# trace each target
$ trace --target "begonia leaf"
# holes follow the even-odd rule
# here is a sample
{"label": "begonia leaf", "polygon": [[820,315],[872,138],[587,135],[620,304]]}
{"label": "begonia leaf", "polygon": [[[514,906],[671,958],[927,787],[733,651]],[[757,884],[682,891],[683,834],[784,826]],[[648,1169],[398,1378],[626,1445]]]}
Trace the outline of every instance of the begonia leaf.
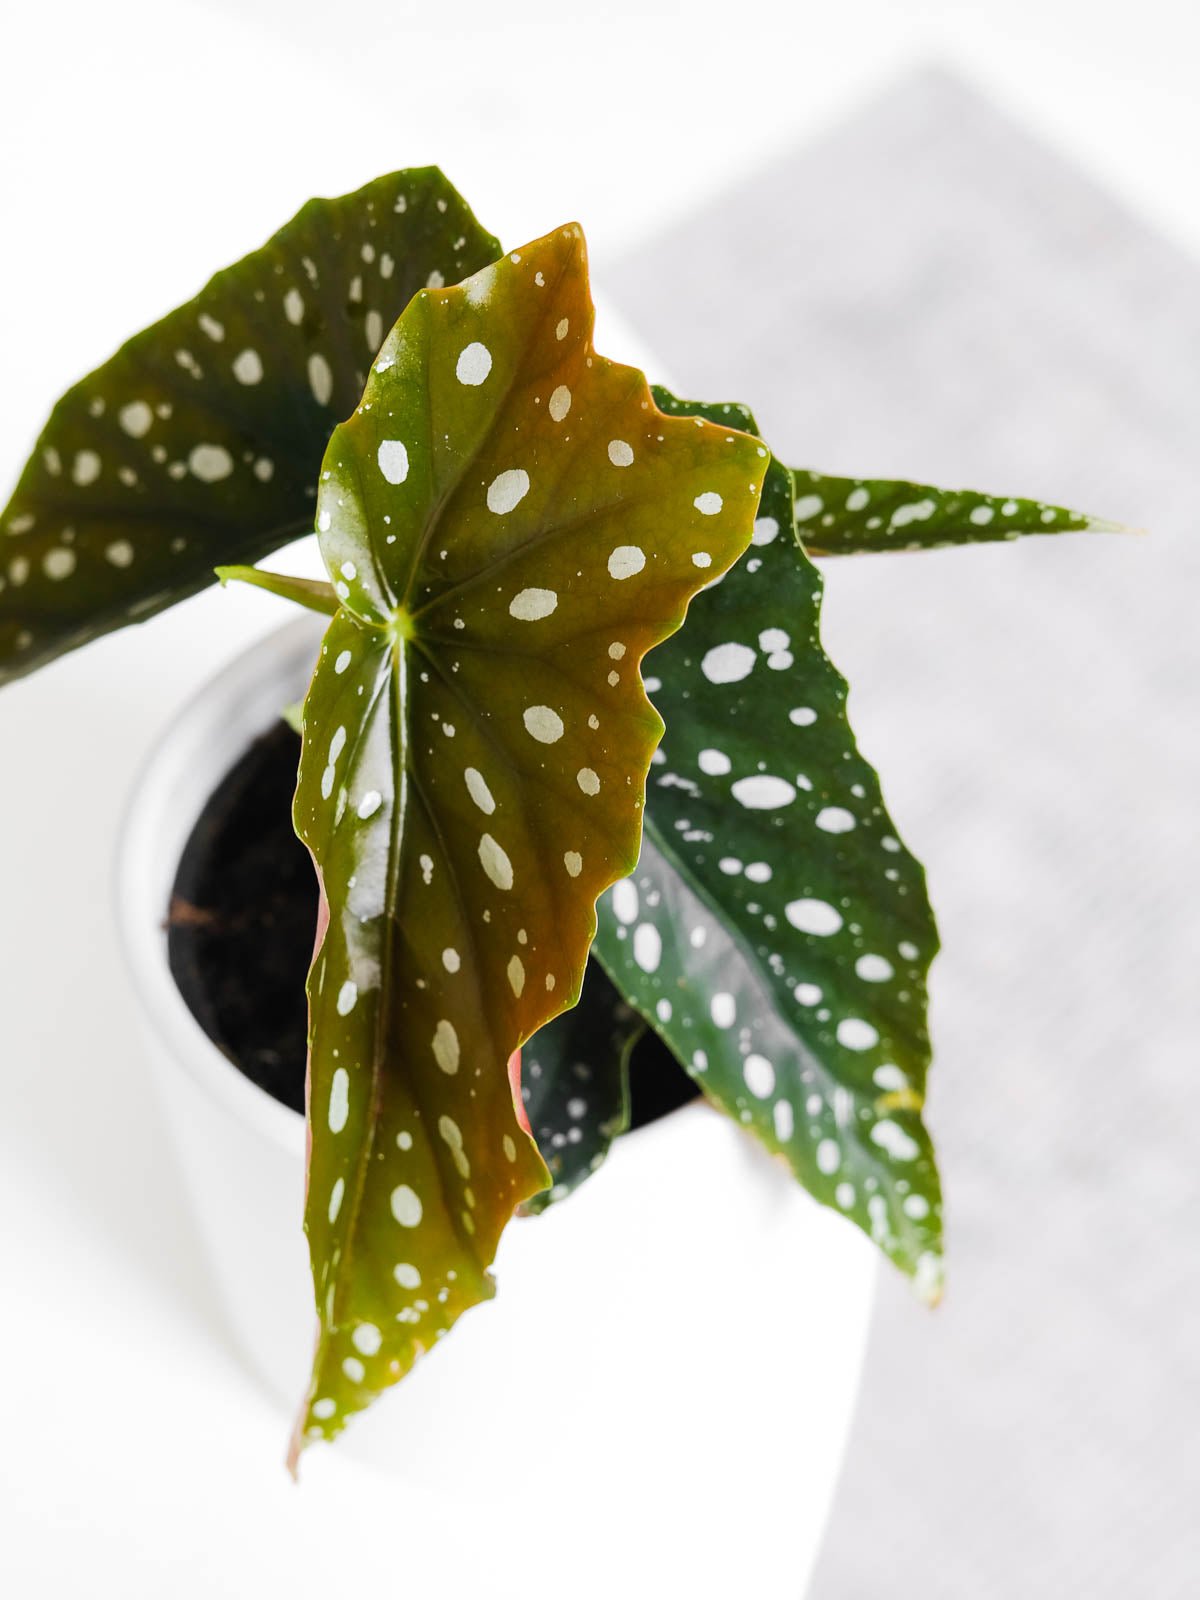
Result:
{"label": "begonia leaf", "polygon": [[[652,770],[642,853],[636,870],[601,899],[595,951],[619,989],[668,1043],[711,1099],[787,1161],[808,1190],[862,1227],[933,1298],[940,1284],[941,1210],[936,1166],[921,1115],[928,1062],[926,972],[938,942],[922,873],[886,813],[876,774],[859,753],[846,716],[846,684],[823,653],[818,632],[822,579],[797,542],[791,478],[772,462],[750,552],[725,577],[693,602],[685,628],[656,653],[647,687],[666,722],[666,735]],[[684,403],[656,389],[662,408],[754,429],[745,408]]]}
{"label": "begonia leaf", "polygon": [[316,529],[339,601],[306,701],[295,821],[321,876],[328,921],[310,975],[310,1160],[306,1216],[320,1324],[313,1376],[295,1442],[332,1434],[412,1365],[465,1309],[493,1292],[488,1267],[512,1210],[547,1187],[549,1176],[515,1102],[507,1062],[532,1033],[577,998],[594,930],[596,896],[637,862],[647,768],[663,727],[639,676],[643,654],[679,626],[691,595],[734,561],[750,541],[766,457],[759,442],[731,429],[660,413],[641,374],[595,354],[582,232],[570,225],[504,258],[455,289],[420,291],[383,345],[355,415],[334,433],[322,469]]}
{"label": "begonia leaf", "polygon": [[251,563],[312,527],[317,472],[333,427],[353,410],[383,337],[418,288],[454,282],[499,257],[500,247],[436,168],[394,172],[341,199],[313,199],[262,247],[214,277],[197,297],[127,342],[110,360],[67,392],[55,407],[0,519],[0,685],[93,638],[157,612],[210,584],[219,564]]}
{"label": "begonia leaf", "polygon": [[1121,525],[1039,501],[1008,496],[994,496],[967,490],[947,490],[900,480],[876,480],[830,476],[803,469],[790,469],[795,527],[809,555],[824,556],[879,552],[928,550],[959,545],[1014,540],[1022,536],[1083,532],[1128,532]]}
{"label": "begonia leaf", "polygon": [[539,1029],[522,1052],[522,1096],[532,1132],[553,1179],[552,1187],[530,1200],[524,1209],[534,1214],[565,1198],[601,1165],[614,1139],[628,1129],[630,1112],[629,1069],[633,1050],[646,1031],[642,1018],[623,999],[597,961],[589,961],[578,1004]]}

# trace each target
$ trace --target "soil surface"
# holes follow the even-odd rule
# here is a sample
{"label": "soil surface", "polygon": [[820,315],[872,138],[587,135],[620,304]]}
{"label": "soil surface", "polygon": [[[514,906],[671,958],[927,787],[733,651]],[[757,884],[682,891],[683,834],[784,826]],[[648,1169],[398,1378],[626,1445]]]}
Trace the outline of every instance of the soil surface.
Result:
{"label": "soil surface", "polygon": [[[309,855],[292,830],[291,808],[301,741],[282,720],[255,742],[215,789],[186,844],[176,877],[167,922],[170,967],[180,991],[205,1033],[242,1072],[282,1103],[303,1113],[307,1022],[305,981],[313,950],[318,902],[316,879]],[[699,1090],[656,1036],[648,1033],[636,1048],[631,1065],[632,1126],[643,1125],[695,1098]]]}

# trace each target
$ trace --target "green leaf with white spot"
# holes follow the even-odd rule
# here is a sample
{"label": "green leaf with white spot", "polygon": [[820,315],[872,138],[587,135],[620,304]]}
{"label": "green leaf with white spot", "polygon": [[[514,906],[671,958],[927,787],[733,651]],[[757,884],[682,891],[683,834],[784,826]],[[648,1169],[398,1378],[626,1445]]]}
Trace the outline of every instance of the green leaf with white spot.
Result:
{"label": "green leaf with white spot", "polygon": [[[921,868],[901,843],[885,809],[876,774],[859,753],[846,716],[846,685],[822,651],[819,634],[821,579],[797,541],[791,477],[772,461],[751,550],[725,577],[693,602],[685,628],[656,653],[647,686],[668,730],[651,773],[642,854],[636,871],[601,899],[595,952],[620,990],[668,1043],[713,1101],[784,1158],[812,1194],[857,1223],[932,1297],[940,1283],[941,1206],[934,1156],[921,1116],[929,1057],[926,974],[938,943]],[[662,409],[755,430],[744,408],[683,403],[656,389]]]}
{"label": "green leaf with white spot", "polygon": [[133,338],[59,400],[0,520],[0,685],[108,631],[148,617],[208,585],[219,564],[251,563],[312,528],[316,474],[333,427],[357,405],[370,364],[385,335],[418,288],[460,280],[500,255],[500,247],[436,168],[394,172],[341,199],[313,199],[261,248],[215,276],[196,298]]}
{"label": "green leaf with white spot", "polygon": [[614,1139],[630,1126],[629,1073],[632,1053],[647,1030],[641,1017],[621,996],[597,962],[590,961],[578,1004],[540,1029],[522,1050],[522,1097],[532,1132],[552,1177],[552,1187],[532,1199],[524,1209],[534,1214],[565,1198],[601,1165]]}
{"label": "green leaf with white spot", "polygon": [[988,495],[968,490],[946,490],[899,480],[874,480],[829,476],[802,469],[790,469],[795,523],[806,551],[812,556],[923,550],[987,542],[1011,541],[1023,536],[1084,532],[1118,533],[1132,531],[1118,524],[1031,499]]}
{"label": "green leaf with white spot", "polygon": [[507,1068],[517,1049],[579,994],[601,892],[636,863],[648,767],[663,726],[641,685],[641,657],[680,625],[690,596],[747,548],[762,484],[760,446],[745,434],[660,414],[641,374],[595,354],[582,233],[572,225],[504,258],[455,289],[420,291],[383,344],[356,414],[334,433],[322,469],[316,528],[341,609],[330,626],[306,701],[295,822],[318,867],[328,917],[310,975],[310,1160],[306,1216],[320,1324],[313,1376],[295,1442],[330,1434],[412,1366],[464,1309],[493,1292],[487,1268],[512,1210],[547,1187],[550,1177],[524,1125]]}

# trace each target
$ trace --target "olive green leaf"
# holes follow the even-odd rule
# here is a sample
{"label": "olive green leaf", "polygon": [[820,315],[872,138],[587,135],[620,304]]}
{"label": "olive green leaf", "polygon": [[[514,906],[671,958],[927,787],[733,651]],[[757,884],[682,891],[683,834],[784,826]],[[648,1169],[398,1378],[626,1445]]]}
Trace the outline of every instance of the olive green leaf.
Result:
{"label": "olive green leaf", "polygon": [[642,655],[680,625],[690,596],[734,561],[750,540],[767,452],[743,433],[659,413],[642,375],[595,354],[582,232],[571,225],[506,257],[455,289],[420,291],[383,344],[356,414],[333,434],[321,475],[316,530],[341,609],[329,628],[306,702],[295,820],[322,877],[328,923],[310,975],[310,1162],[306,1218],[321,1325],[312,1381],[296,1440],[329,1435],[410,1367],[467,1307],[493,1293],[488,1268],[507,1218],[551,1181],[518,1109],[506,1064],[527,1038],[577,998],[595,926],[596,896],[636,863],[650,756],[663,728],[641,685]]}
{"label": "olive green leaf", "polygon": [[218,563],[250,563],[311,528],[318,467],[332,430],[357,404],[370,363],[393,322],[418,288],[457,281],[500,255],[500,247],[436,168],[393,173],[340,200],[313,199],[261,248],[215,277],[195,299],[135,337],[57,403],[0,521],[0,685],[107,631],[144,618],[207,586]]}
{"label": "olive green leaf", "polygon": [[1034,500],[941,489],[909,482],[835,477],[800,469],[790,470],[795,523],[807,553],[822,556],[877,552],[927,550],[958,545],[1013,540],[1021,536],[1082,532],[1129,532],[1122,525]]}
{"label": "olive green leaf", "polygon": [[524,1209],[534,1214],[565,1198],[601,1165],[613,1140],[629,1127],[629,1059],[647,1029],[639,1014],[625,1002],[597,962],[589,961],[578,1004],[540,1028],[522,1051],[522,1095],[531,1130],[551,1174],[554,1186],[530,1200]]}
{"label": "olive green leaf", "polygon": [[[940,1197],[932,1150],[920,1117],[927,1071],[926,972],[938,944],[921,868],[901,843],[883,805],[876,773],[859,754],[846,717],[846,684],[822,652],[819,635],[820,576],[797,543],[789,475],[772,462],[749,555],[691,605],[686,627],[656,654],[647,687],[666,722],[666,737],[652,768],[642,853],[636,870],[601,899],[595,951],[619,989],[668,1043],[714,1101],[783,1157],[815,1196],[857,1222],[933,1298],[940,1282]],[[693,405],[654,391],[662,409],[755,428],[744,408]]]}

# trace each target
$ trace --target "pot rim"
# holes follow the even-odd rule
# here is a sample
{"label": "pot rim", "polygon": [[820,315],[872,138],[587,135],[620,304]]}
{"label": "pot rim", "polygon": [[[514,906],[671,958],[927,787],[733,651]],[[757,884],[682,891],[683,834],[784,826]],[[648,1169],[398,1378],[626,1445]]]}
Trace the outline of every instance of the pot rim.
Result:
{"label": "pot rim", "polygon": [[281,710],[297,680],[310,676],[323,630],[319,618],[304,616],[266,634],[233,658],[185,703],[153,745],[133,784],[119,831],[114,882],[119,940],[133,987],[162,1053],[181,1064],[199,1088],[284,1150],[303,1154],[306,1119],[249,1078],[206,1034],[188,1006],[170,970],[165,918],[182,848],[217,784],[254,737],[266,729],[272,707]]}

